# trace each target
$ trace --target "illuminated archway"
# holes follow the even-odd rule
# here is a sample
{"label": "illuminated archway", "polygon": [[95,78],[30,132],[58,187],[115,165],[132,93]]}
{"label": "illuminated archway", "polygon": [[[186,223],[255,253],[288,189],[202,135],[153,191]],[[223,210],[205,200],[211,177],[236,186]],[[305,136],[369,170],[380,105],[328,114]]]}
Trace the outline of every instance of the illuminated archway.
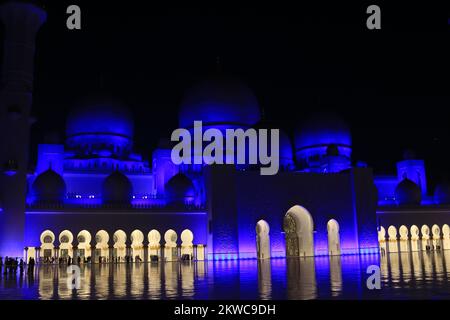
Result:
{"label": "illuminated archway", "polygon": [[441,250],[442,247],[441,242],[441,231],[439,226],[435,224],[436,225],[433,225],[431,230],[432,232],[432,241],[433,249],[436,250]]}
{"label": "illuminated archway", "polygon": [[56,239],[55,235],[52,231],[48,230],[45,230],[45,231],[41,233],[40,240],[41,244],[40,249],[40,258],[44,260],[44,262],[49,262],[51,258],[55,256],[54,245],[54,243]]}
{"label": "illuminated archway", "polygon": [[398,246],[397,229],[395,226],[391,225],[388,229],[388,234],[389,242],[388,247],[389,253],[394,253],[398,252]]}
{"label": "illuminated archway", "polygon": [[171,229],[170,229],[165,232],[164,237],[165,241],[164,250],[164,257],[166,261],[176,261],[178,256],[177,251],[177,245],[176,243],[177,239],[177,235],[175,231]]}
{"label": "illuminated archway", "polygon": [[73,248],[72,244],[74,239],[72,232],[69,231],[69,230],[65,230],[60,233],[59,237],[59,241],[60,245],[59,248],[60,254],[59,256],[65,260],[66,260],[70,257],[71,258],[73,258]]}
{"label": "illuminated archway", "polygon": [[399,243],[400,252],[409,252],[409,240],[408,236],[409,232],[407,227],[404,225],[402,225],[399,229],[400,240]]}
{"label": "illuminated archway", "polygon": [[327,224],[328,242],[328,251],[329,255],[339,255],[341,254],[340,241],[339,226],[338,222],[334,219],[330,219]]}
{"label": "illuminated archway", "polygon": [[92,238],[91,233],[86,230],[82,230],[84,231],[79,232],[77,236],[78,247],[77,254],[80,258],[81,256],[81,261],[84,261],[85,258],[91,257],[91,245],[90,245]]}
{"label": "illuminated archway", "polygon": [[134,261],[137,262],[142,262],[144,258],[144,246],[143,248],[144,234],[139,230],[134,230],[131,234],[131,240],[132,256]]}
{"label": "illuminated archway", "polygon": [[431,250],[430,235],[430,229],[427,225],[423,225],[421,228],[421,238],[422,250],[425,251]]}
{"label": "illuminated archway", "polygon": [[411,251],[416,252],[416,251],[420,251],[420,247],[419,243],[420,237],[420,232],[419,228],[415,225],[412,225],[410,229],[410,239]]}
{"label": "illuminated archway", "polygon": [[259,259],[268,259],[271,257],[270,238],[269,234],[270,232],[270,228],[268,223],[264,220],[259,220],[256,225],[256,229],[257,257]]}
{"label": "illuminated archway", "polygon": [[443,239],[442,241],[443,245],[443,249],[445,250],[449,250],[450,248],[450,227],[448,224],[444,224],[442,227]]}
{"label": "illuminated archway", "polygon": [[96,263],[105,262],[109,260],[109,244],[108,246],[109,239],[109,235],[106,230],[101,230],[96,233],[95,239],[96,243],[95,248],[96,246],[95,259],[94,257]]}
{"label": "illuminated archway", "polygon": [[304,257],[309,256],[314,256],[313,229],[313,220],[309,212],[303,207],[296,205],[288,210],[284,218],[283,227],[285,233],[286,247],[286,256],[292,256],[296,257],[300,256]]}
{"label": "illuminated archway", "polygon": [[159,260],[160,254],[160,245],[161,235],[159,231],[154,229],[148,233],[149,249],[149,253],[150,261],[155,261]]}
{"label": "illuminated archway", "polygon": [[192,231],[188,230],[190,229],[186,229],[184,230],[183,230],[180,236],[182,242],[181,245],[181,255],[182,259],[192,260],[194,252],[193,247],[193,241],[194,237]]}
{"label": "illuminated archway", "polygon": [[114,233],[113,238],[113,243],[114,241],[113,249],[114,247],[113,256],[117,262],[123,262],[125,261],[126,253],[126,242],[127,238],[126,233],[122,230],[118,230]]}

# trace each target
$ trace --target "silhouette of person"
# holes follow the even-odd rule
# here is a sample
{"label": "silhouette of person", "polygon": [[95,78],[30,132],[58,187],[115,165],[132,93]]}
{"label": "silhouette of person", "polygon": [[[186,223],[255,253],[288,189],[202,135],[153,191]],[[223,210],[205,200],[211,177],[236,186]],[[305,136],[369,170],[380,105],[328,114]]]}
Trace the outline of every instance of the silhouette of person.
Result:
{"label": "silhouette of person", "polygon": [[7,255],[5,258],[5,267],[4,274],[6,275],[8,271],[9,264],[10,262],[9,263],[9,258]]}
{"label": "silhouette of person", "polygon": [[23,259],[20,259],[19,266],[21,276],[22,275],[24,270],[24,263]]}

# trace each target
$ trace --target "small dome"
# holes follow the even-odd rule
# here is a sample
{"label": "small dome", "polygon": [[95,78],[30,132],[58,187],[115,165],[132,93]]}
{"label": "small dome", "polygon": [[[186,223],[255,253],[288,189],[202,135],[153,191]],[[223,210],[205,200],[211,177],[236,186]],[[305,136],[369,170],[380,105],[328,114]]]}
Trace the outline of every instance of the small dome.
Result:
{"label": "small dome", "polygon": [[34,194],[38,200],[43,201],[63,201],[66,195],[66,185],[64,179],[57,173],[51,169],[39,174],[33,183],[32,188]]}
{"label": "small dome", "polygon": [[165,187],[165,191],[167,199],[170,204],[184,204],[188,201],[192,201],[195,196],[195,191],[194,186],[192,182],[188,177],[181,173],[174,176],[166,183]]}
{"label": "small dome", "polygon": [[320,113],[313,116],[306,121],[296,130],[295,137],[295,148],[297,152],[307,149],[321,147],[323,147],[325,152],[327,147],[332,144],[337,146],[338,148],[351,149],[351,135],[350,130],[346,122],[336,115],[329,113]]}
{"label": "small dome", "polygon": [[179,115],[179,125],[183,128],[192,128],[195,121],[203,121],[203,126],[226,127],[250,127],[260,120],[260,109],[256,98],[252,91],[241,81],[228,77],[221,76],[221,77],[216,76],[208,79],[197,84],[188,90],[183,99]]}
{"label": "small dome", "polygon": [[447,183],[442,183],[438,185],[437,186],[434,193],[434,199],[436,204],[450,204],[450,183],[446,182]]}
{"label": "small dome", "polygon": [[406,178],[398,184],[395,190],[396,201],[398,205],[420,205],[421,201],[421,189],[416,183]]}
{"label": "small dome", "polygon": [[130,180],[123,174],[118,171],[115,171],[106,178],[103,184],[103,190],[102,195],[103,199],[103,203],[108,204],[118,204],[127,205],[131,203],[133,189]]}

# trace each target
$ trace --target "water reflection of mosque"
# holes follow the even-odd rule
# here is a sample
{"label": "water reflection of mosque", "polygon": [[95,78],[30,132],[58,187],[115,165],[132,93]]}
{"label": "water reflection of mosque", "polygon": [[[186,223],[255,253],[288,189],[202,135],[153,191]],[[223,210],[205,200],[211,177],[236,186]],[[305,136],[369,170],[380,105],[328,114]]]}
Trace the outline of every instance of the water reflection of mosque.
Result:
{"label": "water reflection of mosque", "polygon": [[123,264],[111,265],[81,266],[81,286],[75,293],[68,285],[68,278],[67,267],[44,265],[36,270],[36,275],[39,286],[39,299],[93,299],[97,300],[114,299],[168,299],[179,298],[188,299],[194,296],[194,279],[204,279],[207,267],[205,262],[191,262],[175,263],[155,264],[137,264],[127,265]]}
{"label": "water reflection of mosque", "polygon": [[[381,270],[382,295],[404,297],[406,290],[422,292],[424,297],[436,295],[440,289],[444,290],[450,274],[450,251],[418,251],[392,253],[376,256],[366,261],[354,256],[335,256],[329,257],[249,260],[244,263],[237,261],[226,265],[225,270],[215,265],[222,262],[174,262],[162,264],[154,263],[84,265],[81,269],[81,288],[75,292],[68,288],[66,267],[62,266],[43,265],[37,268],[34,276],[38,286],[39,299],[173,299],[216,298],[217,285],[224,297],[233,298],[240,294],[238,290],[251,290],[249,298],[264,299],[272,299],[285,298],[295,300],[314,299],[379,298],[365,287],[366,277],[366,265],[379,262]],[[224,290],[215,279],[224,278],[228,290]],[[17,285],[26,288],[27,280]],[[246,278],[241,275],[246,273],[250,276]],[[2,284],[6,289],[6,278]],[[14,286],[9,282],[9,289]],[[410,293],[415,296],[419,293]]]}

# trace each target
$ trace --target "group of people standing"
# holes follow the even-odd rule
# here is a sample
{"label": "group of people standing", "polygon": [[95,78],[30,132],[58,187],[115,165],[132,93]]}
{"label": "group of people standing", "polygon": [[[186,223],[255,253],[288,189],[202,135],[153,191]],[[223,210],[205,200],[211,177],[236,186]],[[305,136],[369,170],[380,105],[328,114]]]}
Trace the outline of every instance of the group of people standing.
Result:
{"label": "group of people standing", "polygon": [[[3,260],[3,257],[0,257],[0,273],[2,270],[4,275],[13,274],[17,274],[18,268],[21,275],[24,273],[24,269],[25,265],[23,259],[22,259],[7,257]],[[30,260],[28,264],[28,272],[32,272],[34,269],[34,265],[35,263],[33,258],[30,258]]]}

